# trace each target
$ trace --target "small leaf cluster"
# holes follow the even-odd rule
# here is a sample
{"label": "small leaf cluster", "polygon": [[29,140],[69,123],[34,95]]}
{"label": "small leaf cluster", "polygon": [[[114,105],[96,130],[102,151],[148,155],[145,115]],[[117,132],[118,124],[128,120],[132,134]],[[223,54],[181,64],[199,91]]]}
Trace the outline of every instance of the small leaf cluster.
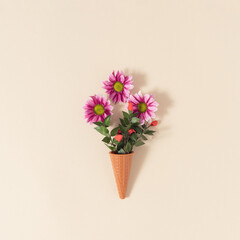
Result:
{"label": "small leaf cluster", "polygon": [[[109,149],[113,152],[117,154],[125,154],[133,152],[133,147],[136,146],[136,147],[144,145],[146,140],[148,140],[147,135],[153,135],[155,131],[149,130],[150,126],[148,123],[141,125],[140,120],[137,116],[138,114],[131,111],[127,112],[123,111],[123,117],[119,119],[121,120],[118,126],[114,128],[110,131],[109,128],[111,120],[111,116],[106,117],[103,122],[100,121],[93,123],[98,126],[94,128],[105,137],[102,140]],[[122,135],[122,138],[120,142],[115,139],[116,135]]]}

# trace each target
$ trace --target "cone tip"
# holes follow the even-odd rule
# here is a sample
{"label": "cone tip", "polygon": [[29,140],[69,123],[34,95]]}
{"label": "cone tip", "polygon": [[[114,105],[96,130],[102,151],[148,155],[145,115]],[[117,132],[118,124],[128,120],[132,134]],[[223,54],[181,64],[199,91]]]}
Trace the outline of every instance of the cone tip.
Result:
{"label": "cone tip", "polygon": [[121,199],[125,199],[126,195],[123,193],[119,193],[119,198]]}

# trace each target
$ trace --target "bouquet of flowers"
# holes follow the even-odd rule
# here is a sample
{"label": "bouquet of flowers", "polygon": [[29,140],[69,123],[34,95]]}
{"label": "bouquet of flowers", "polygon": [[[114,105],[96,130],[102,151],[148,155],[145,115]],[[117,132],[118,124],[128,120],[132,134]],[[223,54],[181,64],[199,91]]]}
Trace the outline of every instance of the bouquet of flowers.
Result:
{"label": "bouquet of flowers", "polygon": [[[110,155],[117,185],[120,198],[125,198],[127,186],[133,154],[133,148],[144,145],[144,141],[148,140],[146,135],[154,135],[155,131],[150,129],[158,124],[158,121],[152,119],[156,118],[155,114],[158,104],[155,100],[152,94],[147,94],[143,95],[140,90],[137,94],[130,95],[130,91],[133,87],[132,76],[127,76],[122,72],[117,71],[117,74],[113,71],[110,75],[108,81],[103,81],[103,87],[108,95],[109,100],[104,96],[94,95],[87,101],[84,107],[85,117],[88,123],[96,125],[95,129],[104,136],[102,140],[109,149],[111,150]],[[110,130],[112,113],[113,107],[111,103],[115,105],[120,102],[127,103],[126,107],[127,111],[123,111],[122,118],[119,119],[118,125]]]}

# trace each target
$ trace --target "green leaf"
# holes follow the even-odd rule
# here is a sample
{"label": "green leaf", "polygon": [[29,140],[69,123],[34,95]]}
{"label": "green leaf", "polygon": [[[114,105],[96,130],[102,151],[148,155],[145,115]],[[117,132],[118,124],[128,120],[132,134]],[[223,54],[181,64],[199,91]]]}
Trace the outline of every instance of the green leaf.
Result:
{"label": "green leaf", "polygon": [[103,126],[103,122],[101,121],[97,121],[99,122],[94,122],[95,125],[99,126]]}
{"label": "green leaf", "polygon": [[126,132],[126,128],[124,126],[120,125],[119,124],[120,130],[123,134]]}
{"label": "green leaf", "polygon": [[124,120],[120,118],[120,121],[123,126],[126,127],[125,121]]}
{"label": "green leaf", "polygon": [[133,111],[129,110],[128,111],[130,116],[133,116]]}
{"label": "green leaf", "polygon": [[128,113],[124,111],[122,111],[123,113],[124,118],[129,119],[130,117]]}
{"label": "green leaf", "polygon": [[136,112],[138,113],[134,113],[133,116],[135,117],[140,113]]}
{"label": "green leaf", "polygon": [[132,147],[130,143],[128,141],[126,145],[124,148],[125,152],[128,153],[131,151]]}
{"label": "green leaf", "polygon": [[111,136],[113,136],[117,135],[119,128],[120,127],[115,127],[117,128],[112,129],[111,134],[110,132]]}
{"label": "green leaf", "polygon": [[115,147],[110,146],[106,144],[105,144],[110,150],[115,151],[116,150]]}
{"label": "green leaf", "polygon": [[127,127],[128,124],[129,126],[129,119],[125,118],[124,117],[124,121]]}
{"label": "green leaf", "polygon": [[130,137],[129,141],[132,146],[134,145],[135,141]]}
{"label": "green leaf", "polygon": [[142,142],[144,141],[139,140],[135,143],[135,146],[140,146],[146,143]]}
{"label": "green leaf", "polygon": [[156,132],[151,130],[146,130],[144,133],[148,135],[154,135],[152,134]]}
{"label": "green leaf", "polygon": [[117,150],[119,150],[124,147],[124,144],[123,139],[117,146]]}
{"label": "green leaf", "polygon": [[125,154],[125,152],[122,148],[117,152],[120,154]]}
{"label": "green leaf", "polygon": [[95,128],[98,132],[106,136],[108,135],[109,131],[106,127],[102,126],[99,126]]}
{"label": "green leaf", "polygon": [[[114,137],[113,142],[113,144],[114,142],[117,146],[119,143]],[[122,140],[121,139],[121,141],[122,141]]]}
{"label": "green leaf", "polygon": [[133,117],[131,121],[133,123],[137,123],[141,120],[139,118],[135,117]]}
{"label": "green leaf", "polygon": [[137,134],[136,133],[132,133],[130,138],[134,141],[138,140],[137,139]]}
{"label": "green leaf", "polygon": [[137,133],[141,134],[143,131],[141,127],[137,126],[135,126],[134,129],[135,129]]}
{"label": "green leaf", "polygon": [[133,128],[135,126],[137,126],[141,124],[140,122],[139,122],[135,122],[137,123],[132,123]]}
{"label": "green leaf", "polygon": [[110,142],[111,138],[109,137],[104,137],[102,140],[103,142],[108,143]]}
{"label": "green leaf", "polygon": [[147,137],[146,138],[143,134],[142,137],[143,140],[148,140]]}
{"label": "green leaf", "polygon": [[111,115],[108,116],[104,119],[104,123],[107,128],[108,126],[109,128],[110,124]]}

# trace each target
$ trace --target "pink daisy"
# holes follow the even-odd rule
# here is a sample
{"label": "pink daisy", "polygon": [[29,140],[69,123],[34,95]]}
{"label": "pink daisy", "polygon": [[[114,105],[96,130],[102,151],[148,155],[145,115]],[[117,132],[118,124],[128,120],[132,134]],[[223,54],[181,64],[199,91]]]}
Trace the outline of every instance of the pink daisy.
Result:
{"label": "pink daisy", "polygon": [[132,76],[125,76],[123,72],[116,71],[118,72],[115,74],[114,70],[111,75],[110,73],[109,80],[110,81],[103,81],[104,87],[102,88],[106,89],[106,93],[109,94],[109,98],[114,102],[112,103],[122,102],[126,102],[128,98],[130,93],[130,89],[134,88],[133,87]]}
{"label": "pink daisy", "polygon": [[141,119],[140,120],[142,124],[146,121],[150,121],[151,119],[156,117],[155,114],[155,113],[157,110],[158,103],[154,100],[153,96],[148,94],[142,95],[141,91],[139,91],[139,93],[130,96],[128,101],[132,103],[133,105],[133,113],[138,113],[137,117]]}
{"label": "pink daisy", "polygon": [[104,120],[107,116],[112,115],[112,111],[113,107],[110,105],[110,101],[107,100],[104,96],[102,97],[98,95],[94,95],[96,96],[91,96],[91,99],[87,100],[87,101],[84,107],[83,107],[85,111],[85,118],[87,121],[87,122],[91,124],[98,121],[104,121]]}

